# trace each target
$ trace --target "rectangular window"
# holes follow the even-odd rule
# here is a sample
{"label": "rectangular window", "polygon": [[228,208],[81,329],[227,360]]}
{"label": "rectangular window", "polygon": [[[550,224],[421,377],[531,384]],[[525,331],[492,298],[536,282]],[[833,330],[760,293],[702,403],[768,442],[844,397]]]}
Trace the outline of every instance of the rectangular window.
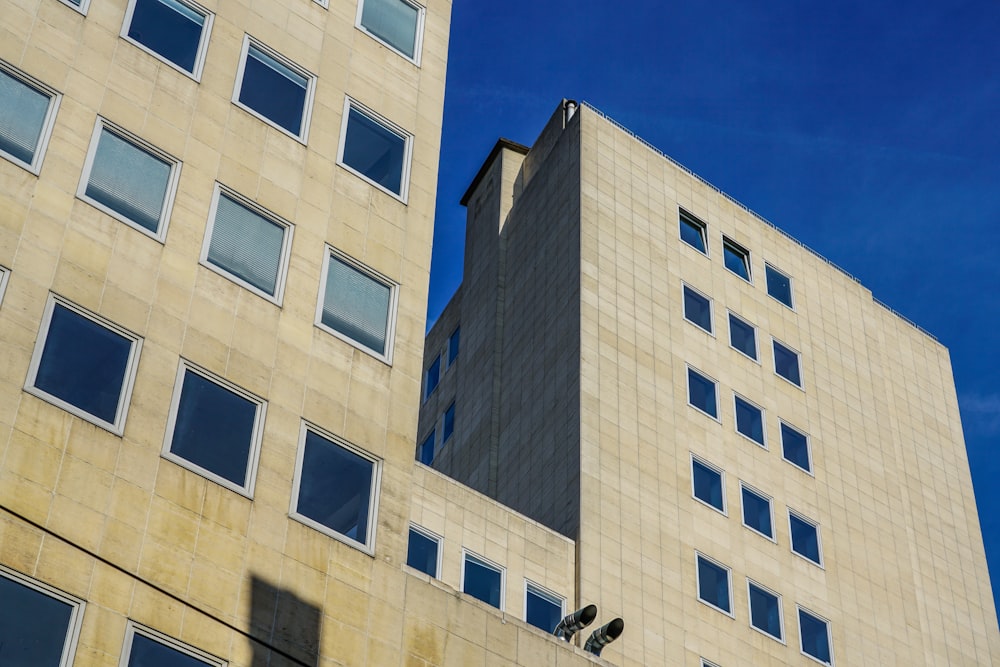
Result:
{"label": "rectangular window", "polygon": [[504,609],[504,568],[465,551],[462,582],[462,591],[467,594],[499,609]]}
{"label": "rectangular window", "polygon": [[281,305],[293,230],[291,224],[223,186],[216,184],[201,256],[202,264],[272,302]]}
{"label": "rectangular window", "polygon": [[330,434],[321,431],[316,427],[303,423],[298,451],[290,512],[291,516],[320,531],[371,554],[374,550],[374,536],[380,469],[380,464],[372,457]]}
{"label": "rectangular window", "polygon": [[735,404],[735,420],[737,432],[766,448],[764,414],[762,409],[739,396],[734,394]]}
{"label": "rectangular window", "polygon": [[163,447],[163,456],[240,494],[252,497],[257,463],[266,407],[263,400],[207,372],[182,361],[179,369]]}
{"label": "rectangular window", "polygon": [[441,364],[440,355],[435,357],[434,361],[428,368],[425,373],[425,382],[424,401],[432,394],[439,384]]}
{"label": "rectangular window", "polygon": [[806,655],[826,665],[832,665],[832,644],[830,626],[829,622],[818,616],[800,607],[798,613],[801,651]]}
{"label": "rectangular window", "polygon": [[703,658],[701,660],[701,667],[717,667],[719,666]]}
{"label": "rectangular window", "polygon": [[784,378],[793,384],[800,387],[802,386],[800,369],[799,354],[795,351],[779,342],[773,338],[773,348],[775,369],[775,373]]}
{"label": "rectangular window", "polygon": [[10,276],[10,271],[6,267],[0,266],[0,304],[2,304],[5,292]]}
{"label": "rectangular window", "polygon": [[426,530],[411,524],[409,530],[407,557],[407,565],[437,579],[440,571],[440,546],[441,538]]}
{"label": "rectangular window", "polygon": [[46,307],[30,365],[25,390],[117,435],[122,435],[131,394],[142,341],[140,337],[102,318],[50,294]]}
{"label": "rectangular window", "polygon": [[70,667],[73,663],[85,602],[0,565],[0,662],[18,667]]}
{"label": "rectangular window", "polygon": [[338,162],[342,166],[405,203],[407,196],[412,135],[349,98],[345,102]]}
{"label": "rectangular window", "polygon": [[565,599],[529,581],[526,581],[525,608],[525,620],[530,624],[546,632],[551,634],[562,619],[565,612]]}
{"label": "rectangular window", "polygon": [[0,155],[36,175],[40,172],[41,164],[54,123],[61,96],[57,91],[0,60]]}
{"label": "rectangular window", "polygon": [[698,593],[698,599],[732,616],[731,601],[730,569],[700,554],[696,554],[696,570]]}
{"label": "rectangular window", "polygon": [[715,381],[688,367],[688,385],[689,405],[701,411],[715,419],[718,419],[717,385]]}
{"label": "rectangular window", "polygon": [[791,282],[789,277],[769,264],[765,264],[767,294],[790,308],[793,308],[793,304]]}
{"label": "rectangular window", "polygon": [[686,285],[683,285],[683,301],[684,315],[685,319],[709,333],[713,333],[712,318],[711,300],[695,290]]}
{"label": "rectangular window", "polygon": [[244,41],[232,102],[271,125],[304,143],[306,142],[316,81],[316,77],[276,52],[246,35]]}
{"label": "rectangular window", "polygon": [[200,80],[214,15],[191,0],[130,0],[121,33],[122,37],[196,80]]}
{"label": "rectangular window", "polygon": [[692,476],[693,496],[699,500],[725,514],[725,501],[723,472],[717,468],[692,456]]}
{"label": "rectangular window", "polygon": [[728,238],[723,236],[723,245],[724,265],[732,272],[747,281],[751,281],[750,254],[747,249]]}
{"label": "rectangular window", "polygon": [[425,465],[430,465],[433,461],[435,453],[435,439],[436,431],[432,430],[430,433],[422,442],[418,447],[417,452],[417,460]]}
{"label": "rectangular window", "polygon": [[450,438],[453,435],[455,422],[455,403],[453,402],[446,410],[444,414],[443,425],[442,443],[446,443]]}
{"label": "rectangular window", "polygon": [[820,538],[818,525],[789,509],[789,521],[791,548],[793,552],[822,567]]}
{"label": "rectangular window", "polygon": [[72,8],[78,12],[86,16],[87,11],[89,6],[89,0],[59,0],[64,4]]}
{"label": "rectangular window", "polygon": [[747,527],[774,541],[772,513],[772,503],[770,498],[741,483],[741,493],[743,524]]}
{"label": "rectangular window", "polygon": [[225,667],[226,662],[161,633],[129,621],[126,632],[125,646],[120,663],[122,667]]}
{"label": "rectangular window", "polygon": [[758,359],[758,353],[755,327],[732,313],[729,313],[730,346],[756,362]]}
{"label": "rectangular window", "polygon": [[765,588],[753,582],[748,580],[750,619],[751,626],[783,643],[783,627],[780,596]]}
{"label": "rectangular window", "polygon": [[386,363],[391,363],[397,292],[397,285],[331,247],[327,246],[322,279],[323,288],[317,310],[317,325],[338,337],[370,353]]}
{"label": "rectangular window", "polygon": [[423,7],[407,0],[362,0],[359,4],[356,26],[410,60],[419,65],[421,41],[425,11]]}
{"label": "rectangular window", "polygon": [[706,224],[682,209],[679,209],[679,231],[681,240],[702,253],[708,255],[706,237],[706,232],[707,228]]}
{"label": "rectangular window", "polygon": [[456,327],[456,328],[449,337],[447,355],[449,369],[456,360],[459,353],[460,341],[460,327]]}
{"label": "rectangular window", "polygon": [[811,473],[811,456],[809,444],[807,436],[796,429],[781,421],[782,456],[785,460],[807,472]]}
{"label": "rectangular window", "polygon": [[78,190],[77,196],[113,217],[159,241],[163,242],[180,172],[180,162],[174,158],[102,118],[98,118]]}

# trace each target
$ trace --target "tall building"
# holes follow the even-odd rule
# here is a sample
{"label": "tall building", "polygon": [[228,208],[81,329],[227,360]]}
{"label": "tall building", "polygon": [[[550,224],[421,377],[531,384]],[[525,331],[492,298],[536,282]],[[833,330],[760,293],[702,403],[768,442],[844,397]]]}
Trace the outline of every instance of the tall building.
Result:
{"label": "tall building", "polygon": [[575,565],[570,588],[553,589],[574,607],[596,602],[602,618],[623,617],[625,632],[603,655],[619,665],[1000,665],[1000,640],[948,353],[938,341],[879,302],[858,281],[593,109],[564,101],[531,148],[500,139],[461,201],[468,208],[464,282],[427,336],[417,459],[572,540]]}

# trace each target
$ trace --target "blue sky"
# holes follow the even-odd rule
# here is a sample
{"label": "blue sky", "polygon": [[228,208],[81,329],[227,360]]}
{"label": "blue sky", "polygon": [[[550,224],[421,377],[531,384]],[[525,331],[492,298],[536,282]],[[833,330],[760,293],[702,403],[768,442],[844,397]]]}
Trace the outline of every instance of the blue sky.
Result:
{"label": "blue sky", "polygon": [[995,600],[1000,600],[1000,342],[1000,44],[1000,4],[994,0],[807,3],[787,1],[694,3],[508,0],[502,3],[454,0],[429,310],[433,322],[461,280],[465,211],[457,202],[499,136],[530,145],[562,97],[587,101],[858,278],[875,296],[932,333],[950,349]]}

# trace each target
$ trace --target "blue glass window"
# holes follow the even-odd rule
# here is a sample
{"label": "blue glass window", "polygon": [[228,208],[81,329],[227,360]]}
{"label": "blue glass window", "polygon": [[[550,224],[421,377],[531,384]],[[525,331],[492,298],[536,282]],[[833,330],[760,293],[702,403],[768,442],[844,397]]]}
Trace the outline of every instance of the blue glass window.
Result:
{"label": "blue glass window", "polygon": [[724,511],[724,497],[722,473],[696,459],[692,459],[692,466],[693,488],[695,497],[720,511]]}
{"label": "blue glass window", "polygon": [[435,453],[435,439],[436,431],[432,430],[430,433],[419,446],[417,452],[417,460],[426,465],[430,465],[433,461]]}
{"label": "blue glass window", "polygon": [[819,565],[821,560],[818,529],[816,525],[790,512],[789,514],[791,541],[791,547],[794,552]]}
{"label": "blue glass window", "polygon": [[807,437],[795,429],[784,423],[781,423],[782,452],[785,459],[803,470],[811,472],[811,459]]}
{"label": "blue glass window", "polygon": [[470,554],[466,554],[464,561],[463,592],[499,609],[502,605],[501,599],[502,583],[503,578],[501,569]]}
{"label": "blue glass window", "polygon": [[698,554],[697,563],[698,595],[699,599],[727,613],[731,613],[729,570]]}
{"label": "blue glass window", "polygon": [[738,396],[735,396],[735,405],[736,427],[738,432],[756,442],[763,447],[765,443],[764,428],[764,419],[762,410],[756,406]]}
{"label": "blue glass window", "polygon": [[0,571],[0,664],[12,667],[68,667],[68,660],[65,666],[61,659],[65,650],[71,656],[73,636],[71,629],[78,607],[10,577]]}
{"label": "blue glass window", "polygon": [[745,280],[750,281],[750,266],[749,251],[738,244],[729,239],[724,237],[723,242],[724,265],[731,271]]}
{"label": "blue glass window", "polygon": [[321,317],[321,323],[340,334],[379,355],[388,357],[388,331],[393,288],[389,285],[335,254],[331,253],[328,259]]}
{"label": "blue glass window", "polygon": [[305,138],[307,105],[312,78],[284,59],[279,59],[250,42],[244,60],[243,75],[238,85],[238,101],[247,108],[299,138]]}
{"label": "blue glass window", "polygon": [[404,0],[364,0],[359,24],[368,32],[410,59],[416,59],[416,54],[421,14],[421,8]]}
{"label": "blue glass window", "polygon": [[526,622],[551,634],[563,617],[563,607],[562,600],[528,582],[526,589]]}
{"label": "blue glass window", "polygon": [[426,371],[425,376],[425,400],[432,394],[439,384],[440,378],[440,368],[441,370],[440,356],[436,356],[434,361]]}
{"label": "blue glass window", "polygon": [[684,284],[683,288],[684,318],[708,332],[712,333],[712,323],[711,304],[710,300]]}
{"label": "blue glass window", "polygon": [[442,443],[447,442],[453,434],[454,430],[455,414],[455,404],[453,403],[445,410],[444,418]]}
{"label": "blue glass window", "polygon": [[450,367],[456,360],[459,352],[460,342],[460,328],[456,326],[456,328],[449,337],[448,348],[448,366]]}
{"label": "blue glass window", "polygon": [[832,664],[829,626],[828,622],[800,608],[798,612],[801,644],[801,651],[825,664]]}
{"label": "blue glass window", "polygon": [[209,662],[198,658],[191,654],[145,635],[133,632],[128,655],[128,667],[201,667],[218,665],[218,662]]}
{"label": "blue glass window", "polygon": [[773,531],[771,503],[770,499],[744,486],[741,488],[743,512],[743,521],[746,526],[772,539],[774,535]]}
{"label": "blue glass window", "polygon": [[133,0],[131,19],[127,33],[129,37],[183,70],[195,75],[201,50],[206,17],[204,12],[178,0]]}
{"label": "blue glass window", "polygon": [[682,210],[679,213],[679,222],[680,236],[681,240],[703,253],[707,254],[706,233],[706,225],[693,216]]}
{"label": "blue glass window", "polygon": [[19,163],[37,174],[45,136],[45,128],[55,107],[57,96],[51,92],[42,90],[36,85],[30,83],[21,75],[15,75],[13,70],[9,71],[0,62],[0,153]]}
{"label": "blue glass window", "polygon": [[730,313],[729,318],[730,342],[731,346],[752,359],[757,360],[758,357],[757,352],[756,331],[754,327],[734,315]]}
{"label": "blue glass window", "polygon": [[776,373],[796,385],[801,386],[800,366],[798,353],[783,345],[774,339],[773,344],[775,371]]}
{"label": "blue glass window", "polygon": [[387,126],[372,115],[349,104],[345,133],[342,143],[342,163],[365,178],[400,197],[404,196],[404,173],[409,137]]}
{"label": "blue glass window", "polygon": [[751,620],[751,626],[777,639],[782,641],[782,623],[779,597],[769,591],[750,582],[749,587],[749,600]]}
{"label": "blue glass window", "polygon": [[689,368],[688,377],[689,403],[694,407],[708,414],[714,418],[718,418],[716,385],[714,381]]}
{"label": "blue glass window", "polygon": [[407,558],[407,565],[424,573],[436,578],[438,574],[438,561],[439,541],[420,531],[411,526],[409,532]]}
{"label": "blue glass window", "polygon": [[769,295],[790,308],[792,307],[792,294],[790,278],[767,263],[765,266],[767,291]]}

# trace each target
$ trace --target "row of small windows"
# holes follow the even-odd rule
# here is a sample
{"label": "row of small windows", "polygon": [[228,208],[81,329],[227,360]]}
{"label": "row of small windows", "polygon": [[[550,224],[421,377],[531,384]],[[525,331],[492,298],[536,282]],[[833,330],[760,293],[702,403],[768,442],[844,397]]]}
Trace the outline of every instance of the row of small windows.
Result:
{"label": "row of small windows", "polygon": [[[505,568],[471,552],[463,551],[463,566],[461,588],[463,592],[501,610],[505,609]],[[551,634],[565,613],[565,598],[525,579],[525,606],[524,613],[526,622]],[[440,578],[442,538],[418,526],[410,525],[407,565],[435,578]]]}
{"label": "row of small windows", "polygon": [[[725,474],[721,469],[702,459],[692,456],[692,494],[695,499],[726,515]],[[740,481],[740,494],[743,525],[772,541],[776,541],[773,514],[773,499],[765,494]],[[788,519],[791,551],[822,568],[821,545],[819,527],[817,523],[788,508]]]}
{"label": "row of small windows", "polygon": [[[724,266],[731,272],[748,282],[752,282],[751,256],[749,250],[730,238],[722,236],[722,247]],[[707,224],[680,208],[679,213],[679,231],[681,240],[705,255],[709,255]],[[767,293],[772,297],[789,308],[793,308],[792,286],[790,277],[770,264],[765,262],[765,278]]]}
{"label": "row of small windows", "polygon": [[417,460],[426,465],[431,465],[436,455],[447,443],[453,435],[455,426],[455,402],[453,401],[445,410],[441,419],[441,435],[440,448],[437,444],[437,435],[438,429],[436,424],[418,446],[416,456]]}
{"label": "row of small windows", "polygon": [[[119,436],[123,431],[142,344],[139,337],[60,298],[50,296],[26,381],[25,390]],[[252,498],[267,405],[266,401],[187,361],[181,360],[178,370],[161,456],[240,494]],[[289,515],[328,535],[372,553],[381,461],[317,426],[303,421],[300,431]]]}
{"label": "row of small windows", "polygon": [[[728,567],[696,551],[697,596],[700,601],[730,616],[735,618],[732,601],[731,571]],[[781,595],[747,577],[747,592],[750,627],[785,644],[784,622]],[[829,621],[797,604],[800,649],[802,653],[824,664],[833,665],[831,629]]]}
{"label": "row of small windows", "polygon": [[[423,400],[427,400],[433,393],[439,384],[443,372],[451,369],[458,356],[460,341],[460,327],[456,327],[449,337],[444,352],[436,355],[433,360],[424,373],[424,385]],[[442,361],[445,367],[442,370]]]}

